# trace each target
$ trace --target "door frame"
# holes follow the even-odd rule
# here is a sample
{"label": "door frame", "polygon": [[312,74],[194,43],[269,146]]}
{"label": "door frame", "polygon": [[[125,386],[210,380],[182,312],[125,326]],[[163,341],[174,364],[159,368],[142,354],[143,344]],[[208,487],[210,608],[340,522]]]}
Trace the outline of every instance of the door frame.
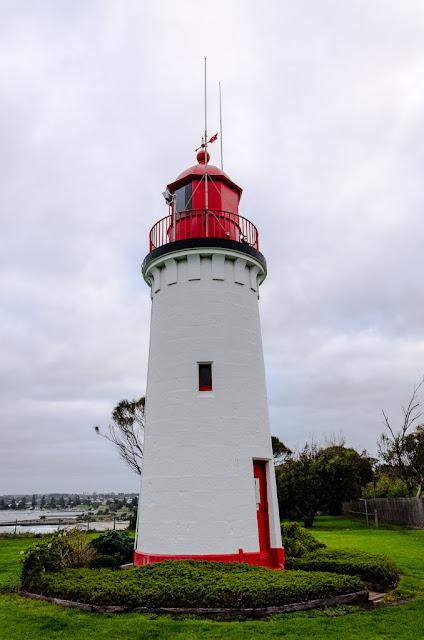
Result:
{"label": "door frame", "polygon": [[[263,513],[264,527],[265,547],[261,547],[261,536],[258,512],[256,508],[256,515],[259,549],[261,555],[269,555],[271,547],[270,534],[270,522],[269,520],[270,516],[269,511],[268,470],[269,460],[253,458],[253,473],[254,481],[257,477],[256,472],[258,469],[259,480],[262,481],[263,495],[260,495],[261,500],[260,505],[260,509]],[[255,497],[256,495],[256,484],[255,486]]]}

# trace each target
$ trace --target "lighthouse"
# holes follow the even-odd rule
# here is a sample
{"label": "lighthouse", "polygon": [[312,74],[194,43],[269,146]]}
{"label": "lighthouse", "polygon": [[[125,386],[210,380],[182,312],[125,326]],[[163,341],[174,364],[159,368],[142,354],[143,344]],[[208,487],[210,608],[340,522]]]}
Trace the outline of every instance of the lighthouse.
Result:
{"label": "lighthouse", "polygon": [[238,212],[242,190],[224,171],[210,164],[207,147],[197,152],[197,163],[181,173],[167,188],[164,194],[169,206],[168,214],[153,225],[149,237],[149,252],[142,265],[143,276],[151,291],[152,306],[145,414],[144,456],[134,563],[145,564],[165,560],[188,559],[231,562],[242,562],[283,569],[284,562],[270,431],[258,301],[260,287],[267,275],[266,261],[259,248],[259,234],[254,224]]}

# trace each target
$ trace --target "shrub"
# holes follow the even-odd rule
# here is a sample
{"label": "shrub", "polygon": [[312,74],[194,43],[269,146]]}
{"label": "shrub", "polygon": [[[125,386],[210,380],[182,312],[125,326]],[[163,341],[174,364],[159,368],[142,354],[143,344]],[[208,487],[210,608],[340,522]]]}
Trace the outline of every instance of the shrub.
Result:
{"label": "shrub", "polygon": [[[99,555],[113,557],[115,560],[115,566],[127,563],[132,562],[133,550],[134,543],[132,538],[124,531],[111,530],[104,533],[92,540],[92,545]],[[98,566],[112,566],[111,564],[101,565]],[[106,559],[106,563],[111,561]]]}
{"label": "shrub", "polygon": [[286,568],[290,569],[312,571],[325,571],[356,576],[367,582],[377,585],[385,591],[396,586],[399,576],[399,571],[395,563],[389,558],[381,554],[376,554],[353,550],[330,550],[326,549],[316,551],[308,554],[300,558],[288,558],[286,564]]}
{"label": "shrub", "polygon": [[312,534],[295,522],[283,522],[281,525],[282,542],[285,549],[286,557],[300,557],[309,552],[311,552],[321,548],[325,548],[326,545],[316,540]]}
{"label": "shrub", "polygon": [[153,609],[161,607],[226,607],[230,608],[275,606],[353,592],[362,589],[362,582],[356,577],[317,572],[309,573],[302,571],[277,571],[245,564],[186,561],[167,561],[121,571],[107,569],[80,569],[40,574],[35,591],[46,595],[101,605],[125,605],[131,608],[146,607]]}
{"label": "shrub", "polygon": [[21,584],[26,588],[36,581],[40,575],[47,571],[58,571],[64,568],[74,568],[88,566],[95,556],[96,552],[87,539],[86,534],[76,529],[72,529],[68,531],[58,531],[49,536],[45,536],[41,541],[34,545],[31,545],[24,553],[23,566],[21,576]]}
{"label": "shrub", "polygon": [[106,554],[96,554],[96,555],[90,564],[90,567],[95,568],[111,568],[115,569],[119,568],[122,563],[117,557],[112,555]]}

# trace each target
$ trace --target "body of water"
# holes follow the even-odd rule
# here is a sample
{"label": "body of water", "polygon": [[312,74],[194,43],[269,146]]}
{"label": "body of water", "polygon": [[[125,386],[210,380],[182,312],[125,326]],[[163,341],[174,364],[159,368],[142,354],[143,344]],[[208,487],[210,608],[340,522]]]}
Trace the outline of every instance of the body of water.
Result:
{"label": "body of water", "polygon": [[[79,528],[83,530],[92,529],[103,531],[114,528],[113,517],[107,520],[101,520],[97,521],[93,515],[93,521],[88,522],[76,522],[78,516],[88,512],[77,510],[55,510],[51,511],[47,510],[2,510],[0,513],[0,533],[51,533],[60,529],[69,529],[75,527]],[[65,524],[49,524],[47,520],[52,519],[58,520],[62,518],[65,519],[75,518],[75,523]],[[37,524],[29,525],[19,524],[24,521],[33,520],[38,520],[41,518],[45,519],[45,524]],[[115,528],[120,530],[124,529],[128,526],[128,522],[119,522],[115,521]],[[11,525],[2,525],[7,522],[15,523]]]}

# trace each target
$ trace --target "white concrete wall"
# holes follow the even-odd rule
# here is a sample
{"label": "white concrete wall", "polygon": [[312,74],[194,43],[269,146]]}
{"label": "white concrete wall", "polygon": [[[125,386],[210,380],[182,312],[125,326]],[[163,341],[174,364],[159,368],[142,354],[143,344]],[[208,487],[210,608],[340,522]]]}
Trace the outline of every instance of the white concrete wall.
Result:
{"label": "white concrete wall", "polygon": [[[152,288],[152,313],[146,407],[145,454],[140,503],[141,511],[136,549],[146,553],[169,554],[217,554],[236,553],[240,547],[247,552],[259,551],[252,459],[269,460],[268,485],[271,547],[281,546],[280,530],[271,445],[258,302],[258,283],[265,277],[261,265],[241,252],[212,249],[199,249],[170,253],[150,265],[145,276]],[[212,362],[213,392],[198,392],[198,361]]]}

